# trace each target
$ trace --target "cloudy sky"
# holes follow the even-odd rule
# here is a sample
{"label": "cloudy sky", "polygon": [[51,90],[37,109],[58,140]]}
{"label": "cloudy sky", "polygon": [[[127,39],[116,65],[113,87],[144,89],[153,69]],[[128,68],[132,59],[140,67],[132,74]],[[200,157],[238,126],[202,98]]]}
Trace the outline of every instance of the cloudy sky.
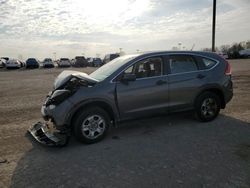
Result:
{"label": "cloudy sky", "polygon": [[[29,57],[36,57],[41,59],[45,57],[54,57],[53,53],[56,52],[56,57],[67,57],[71,58],[77,55],[94,56],[99,53],[102,56],[107,53],[118,52],[120,47],[127,53],[134,53],[138,48],[140,51],[157,50],[168,50],[180,43],[182,48],[189,49],[195,44],[195,50],[211,46],[212,0],[120,0],[10,0],[0,0],[0,56],[21,57],[25,59]],[[250,0],[217,0],[217,12],[216,45],[229,44],[246,40],[250,40]]]}

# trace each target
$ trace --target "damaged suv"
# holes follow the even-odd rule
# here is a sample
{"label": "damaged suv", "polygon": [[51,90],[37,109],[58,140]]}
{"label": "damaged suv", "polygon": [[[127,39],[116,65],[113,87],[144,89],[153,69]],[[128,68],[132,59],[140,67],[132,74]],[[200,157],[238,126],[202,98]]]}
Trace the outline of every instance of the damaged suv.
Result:
{"label": "damaged suv", "polygon": [[[126,120],[179,111],[193,110],[197,118],[201,121],[210,121],[216,118],[220,110],[224,108],[231,99],[233,95],[230,64],[224,59],[215,53],[186,51],[184,52],[164,51],[166,52],[155,52],[131,55],[127,55],[117,58],[88,75],[84,73],[75,71],[64,71],[56,78],[53,90],[49,93],[45,102],[41,110],[45,123],[38,123],[31,127],[29,131],[38,141],[46,144],[57,145],[64,144],[66,141],[62,137],[73,132],[76,138],[80,141],[86,143],[93,143],[99,141],[104,138],[110,125],[116,125],[120,122]],[[53,132],[48,128],[51,123],[54,128]]]}

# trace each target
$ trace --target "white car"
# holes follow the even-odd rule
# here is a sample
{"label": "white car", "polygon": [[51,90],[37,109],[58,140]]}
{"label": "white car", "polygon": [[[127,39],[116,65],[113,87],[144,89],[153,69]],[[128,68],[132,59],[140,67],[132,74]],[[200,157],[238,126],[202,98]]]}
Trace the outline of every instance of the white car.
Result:
{"label": "white car", "polygon": [[246,49],[244,50],[240,50],[239,52],[240,56],[245,58],[250,57],[250,49]]}
{"label": "white car", "polygon": [[4,59],[0,59],[0,68],[4,68],[6,65],[6,60]]}
{"label": "white car", "polygon": [[53,68],[54,66],[54,64],[51,58],[45,58],[42,63],[43,67],[46,68]]}
{"label": "white car", "polygon": [[59,62],[58,63],[58,67],[70,67],[71,65],[71,63],[69,59],[67,58],[60,58]]}
{"label": "white car", "polygon": [[11,59],[7,61],[6,64],[6,68],[21,68],[22,66],[22,64],[19,60],[15,59]]}

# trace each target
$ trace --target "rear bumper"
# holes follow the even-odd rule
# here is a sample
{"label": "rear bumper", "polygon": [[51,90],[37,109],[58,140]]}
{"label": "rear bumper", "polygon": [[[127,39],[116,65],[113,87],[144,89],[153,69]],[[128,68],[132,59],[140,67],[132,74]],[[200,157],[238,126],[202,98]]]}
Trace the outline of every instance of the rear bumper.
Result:
{"label": "rear bumper", "polygon": [[46,68],[54,68],[54,65],[52,64],[44,64],[43,67]]}
{"label": "rear bumper", "polygon": [[20,68],[21,66],[22,65],[14,64],[6,64],[6,68]]}
{"label": "rear bumper", "polygon": [[233,81],[232,83],[231,78],[224,86],[225,90],[224,88],[224,92],[225,104],[226,104],[232,99],[233,95]]}
{"label": "rear bumper", "polygon": [[26,63],[26,68],[39,68],[39,65],[27,65]]}

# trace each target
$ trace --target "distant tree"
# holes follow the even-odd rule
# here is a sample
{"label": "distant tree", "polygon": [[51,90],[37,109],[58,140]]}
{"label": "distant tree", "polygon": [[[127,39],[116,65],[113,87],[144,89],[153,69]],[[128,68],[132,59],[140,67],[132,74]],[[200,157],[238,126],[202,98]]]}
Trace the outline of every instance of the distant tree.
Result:
{"label": "distant tree", "polygon": [[213,51],[212,50],[211,48],[203,48],[202,51],[209,52]]}
{"label": "distant tree", "polygon": [[[200,50],[207,52],[212,52],[212,48],[204,48]],[[215,47],[215,51],[218,51],[218,47]]]}
{"label": "distant tree", "polygon": [[224,53],[227,54],[228,54],[229,48],[230,50],[230,45],[223,45],[219,47],[219,50]]}
{"label": "distant tree", "polygon": [[175,46],[173,47],[172,48],[173,51],[177,51],[178,49],[179,48]]}
{"label": "distant tree", "polygon": [[246,49],[250,49],[250,40],[246,42],[245,50]]}
{"label": "distant tree", "polygon": [[229,48],[228,53],[229,57],[234,59],[239,58],[240,58],[239,50],[240,52],[240,50],[244,50],[244,46],[243,48],[242,43],[235,43]]}
{"label": "distant tree", "polygon": [[[239,55],[239,51],[246,49],[250,49],[250,40],[246,41],[243,41],[238,43],[234,43],[230,45],[226,44],[227,45],[221,45],[218,49],[216,46],[216,51],[220,51],[227,54],[229,57],[230,58],[236,59],[237,58],[241,58],[240,53]],[[212,51],[211,48],[202,48],[204,49],[200,49],[203,51]]]}

